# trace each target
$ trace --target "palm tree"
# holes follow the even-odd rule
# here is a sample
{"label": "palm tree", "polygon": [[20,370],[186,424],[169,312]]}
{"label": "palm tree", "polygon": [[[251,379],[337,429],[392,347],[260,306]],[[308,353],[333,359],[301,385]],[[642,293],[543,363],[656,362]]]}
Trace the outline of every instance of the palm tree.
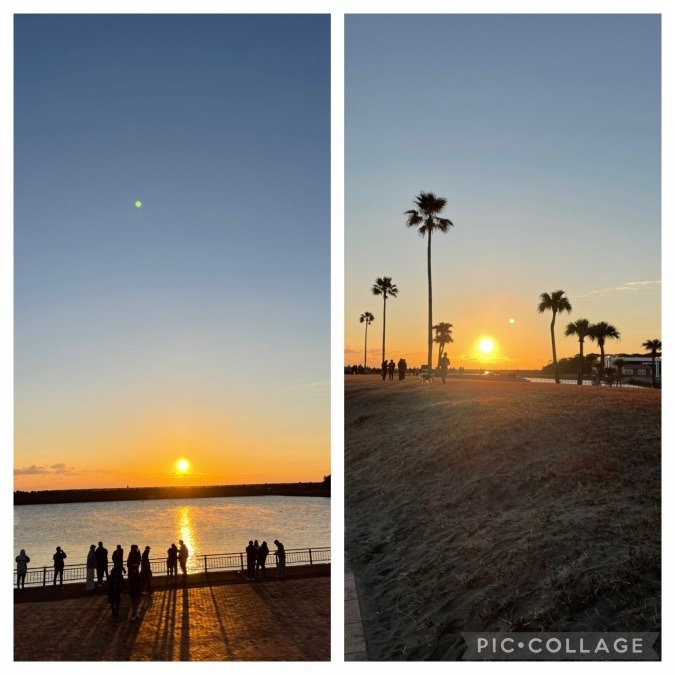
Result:
{"label": "palm tree", "polygon": [[444,322],[441,322],[433,326],[433,329],[436,333],[433,341],[440,345],[439,346],[437,366],[437,370],[440,366],[440,360],[442,356],[445,344],[454,342],[451,334],[452,324]]}
{"label": "palm tree", "polygon": [[555,321],[557,313],[564,311],[571,312],[572,307],[563,290],[558,290],[550,294],[545,292],[540,295],[540,302],[537,309],[540,314],[547,310],[552,310],[552,319],[550,327],[554,369],[555,367],[555,377],[556,383],[560,383],[555,343],[555,332],[554,334]]}
{"label": "palm tree", "polygon": [[645,349],[650,350],[651,354],[652,364],[652,385],[654,389],[656,386],[656,361],[657,353],[661,351],[662,347],[662,343],[660,339],[653,339],[649,340],[646,340],[642,345]]}
{"label": "palm tree", "polygon": [[438,197],[433,193],[422,192],[414,199],[417,209],[409,210],[404,213],[408,216],[406,223],[407,227],[418,227],[418,233],[423,237],[428,234],[427,257],[428,289],[428,348],[427,367],[430,374],[432,367],[432,329],[433,325],[432,312],[432,286],[431,263],[431,234],[435,230],[445,233],[453,224],[449,219],[438,217],[448,201],[444,198]]}
{"label": "palm tree", "polygon": [[369,312],[364,312],[360,317],[360,322],[365,324],[365,335],[364,358],[364,373],[367,366],[367,335],[368,327],[373,320],[374,320],[374,316]]}
{"label": "palm tree", "polygon": [[384,363],[385,357],[385,345],[386,323],[386,305],[388,297],[397,297],[398,289],[396,285],[392,283],[391,277],[383,277],[381,278],[377,278],[375,283],[372,288],[372,293],[375,295],[383,295],[383,327],[382,350],[382,360]]}
{"label": "palm tree", "polygon": [[600,380],[602,381],[604,370],[604,361],[605,355],[604,348],[606,339],[620,339],[620,333],[614,326],[603,321],[591,326],[589,332],[589,338],[597,343],[600,350],[600,361],[599,370]]}
{"label": "palm tree", "polygon": [[568,324],[565,331],[565,336],[577,335],[579,343],[579,365],[577,382],[578,386],[583,384],[583,373],[584,355],[583,351],[584,347],[584,339],[589,335],[590,322],[586,319],[579,319]]}

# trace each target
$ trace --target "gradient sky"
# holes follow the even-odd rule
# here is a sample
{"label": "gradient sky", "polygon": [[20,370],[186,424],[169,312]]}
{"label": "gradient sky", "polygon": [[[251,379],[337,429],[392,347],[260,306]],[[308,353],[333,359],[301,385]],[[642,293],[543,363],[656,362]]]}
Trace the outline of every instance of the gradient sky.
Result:
{"label": "gradient sky", "polygon": [[[329,446],[330,260],[330,24],[329,16],[163,15],[17,15],[15,31],[15,488],[22,489],[190,484],[224,484],[321,479],[330,472]],[[188,475],[177,476],[174,465],[179,456],[192,462]]]}
{"label": "gradient sky", "polygon": [[[376,277],[390,276],[400,289],[398,297],[387,302],[387,358],[406,357],[409,366],[426,363],[427,290],[426,240],[405,225],[404,211],[414,207],[413,198],[424,190],[449,199],[444,215],[455,223],[450,232],[432,236],[434,322],[452,322],[454,341],[447,349],[453,367],[539,368],[551,360],[550,313],[536,313],[540,293],[564,289],[574,310],[557,318],[558,358],[577,355],[578,340],[563,337],[565,324],[580,318],[614,324],[623,336],[620,342],[607,341],[606,352],[642,352],[641,342],[661,336],[661,172],[661,23],[658,15],[350,15],[345,23],[345,280],[345,364],[363,363],[364,327],[358,319],[365,310],[376,315],[368,334],[368,365],[381,363],[382,299],[370,293]],[[483,335],[496,341],[491,358],[481,357],[475,346]],[[585,352],[599,352],[596,344],[587,342]]]}

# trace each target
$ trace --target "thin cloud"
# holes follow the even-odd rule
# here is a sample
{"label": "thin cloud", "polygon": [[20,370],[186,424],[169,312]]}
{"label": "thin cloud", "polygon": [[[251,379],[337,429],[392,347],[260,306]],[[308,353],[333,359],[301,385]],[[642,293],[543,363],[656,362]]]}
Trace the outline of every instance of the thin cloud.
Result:
{"label": "thin cloud", "polygon": [[28,467],[14,469],[14,475],[44,475],[67,474],[71,475],[76,473],[75,469],[67,467],[63,462],[48,466],[42,466],[32,465]]}
{"label": "thin cloud", "polygon": [[661,285],[661,280],[652,280],[650,281],[637,281],[627,282],[621,285],[613,287],[591,291],[581,296],[582,297],[588,297],[594,295],[604,295],[612,293],[628,291],[631,292],[649,289]]}

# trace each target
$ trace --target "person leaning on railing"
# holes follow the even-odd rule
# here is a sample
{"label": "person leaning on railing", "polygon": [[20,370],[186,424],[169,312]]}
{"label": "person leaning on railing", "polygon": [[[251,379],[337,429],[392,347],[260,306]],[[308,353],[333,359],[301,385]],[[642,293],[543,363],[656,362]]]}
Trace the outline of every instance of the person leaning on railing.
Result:
{"label": "person leaning on railing", "polygon": [[21,589],[25,588],[25,579],[27,572],[27,563],[30,562],[30,558],[26,554],[24,549],[21,549],[20,554],[16,557],[17,569],[17,589],[21,588]]}
{"label": "person leaning on railing", "polygon": [[280,579],[285,577],[285,570],[286,556],[285,549],[282,543],[275,539],[274,543],[277,547],[276,555],[277,569],[277,575]]}

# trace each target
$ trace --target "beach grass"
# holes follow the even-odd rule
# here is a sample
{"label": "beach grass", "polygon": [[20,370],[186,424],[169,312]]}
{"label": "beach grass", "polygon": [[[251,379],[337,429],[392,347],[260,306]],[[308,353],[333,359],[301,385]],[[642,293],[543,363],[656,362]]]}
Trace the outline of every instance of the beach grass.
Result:
{"label": "beach grass", "polygon": [[370,659],[455,660],[465,651],[461,631],[660,631],[661,472],[661,396],[658,390],[562,386],[535,383],[454,379],[421,386],[416,379],[385,382],[374,376],[349,376],[345,383],[345,491],[346,559],[354,570],[361,599],[368,652]]}

